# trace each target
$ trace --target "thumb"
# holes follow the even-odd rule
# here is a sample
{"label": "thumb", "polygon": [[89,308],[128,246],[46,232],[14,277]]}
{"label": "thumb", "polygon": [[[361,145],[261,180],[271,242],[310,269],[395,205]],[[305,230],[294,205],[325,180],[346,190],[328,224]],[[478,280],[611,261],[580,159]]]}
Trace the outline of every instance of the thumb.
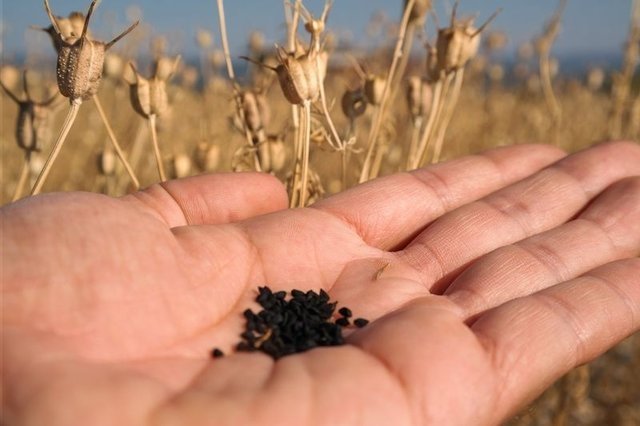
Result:
{"label": "thumb", "polygon": [[287,195],[283,185],[277,178],[267,174],[253,173],[219,173],[192,177],[155,184],[144,190],[123,197],[124,200],[137,200],[161,216],[170,227],[190,225],[209,225],[229,223],[284,209],[288,206]]}

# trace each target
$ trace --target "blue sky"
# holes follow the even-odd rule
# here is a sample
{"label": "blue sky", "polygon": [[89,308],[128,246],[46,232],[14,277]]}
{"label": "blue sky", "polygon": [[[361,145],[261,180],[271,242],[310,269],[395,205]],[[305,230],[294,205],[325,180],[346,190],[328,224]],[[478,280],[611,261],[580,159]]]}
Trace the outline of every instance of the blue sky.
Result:
{"label": "blue sky", "polygon": [[[92,27],[99,37],[107,39],[127,23],[125,11],[130,5],[137,5],[141,10],[143,22],[151,25],[156,33],[168,36],[173,51],[189,55],[195,53],[194,35],[197,27],[213,31],[218,41],[217,13],[214,0],[102,0]],[[613,53],[620,50],[627,33],[631,0],[569,0],[562,32],[556,46],[558,54],[575,53]],[[498,8],[504,9],[491,27],[503,30],[509,35],[511,48],[537,34],[556,6],[556,0],[462,0],[460,9],[463,13],[478,14],[480,22]],[[256,28],[266,33],[268,42],[278,42],[282,35],[283,11],[282,0],[226,0],[225,4],[232,50],[239,55],[246,43],[248,32]],[[0,0],[0,13],[2,22],[3,56],[36,48],[42,49],[47,41],[39,33],[25,30],[30,24],[44,25],[48,23],[42,0]],[[399,18],[402,0],[336,0],[329,22],[330,27],[351,34],[356,42],[365,43],[365,26],[374,12],[383,11],[391,17]],[[73,10],[87,10],[90,0],[49,0],[55,13],[64,15]],[[434,0],[442,22],[446,20],[445,14],[453,0]],[[324,2],[320,0],[304,0],[312,11],[320,11]]]}

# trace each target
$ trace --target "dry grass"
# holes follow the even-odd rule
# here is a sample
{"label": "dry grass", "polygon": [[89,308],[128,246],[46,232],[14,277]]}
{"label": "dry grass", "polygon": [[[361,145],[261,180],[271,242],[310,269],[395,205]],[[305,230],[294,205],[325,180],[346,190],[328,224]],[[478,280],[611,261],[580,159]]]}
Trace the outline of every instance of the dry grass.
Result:
{"label": "dry grass", "polygon": [[[616,136],[638,140],[640,102],[628,63],[637,61],[628,49],[625,67],[618,75],[625,75],[625,102],[621,102],[615,79],[613,97],[610,90],[611,76],[604,75],[604,82],[582,81],[561,74],[551,82],[547,52],[542,86],[531,62],[529,74],[523,74],[507,84],[500,72],[501,64],[491,62],[491,52],[485,48],[467,66],[459,95],[443,129],[440,161],[498,146],[530,142],[554,143],[571,153],[610,136],[612,119]],[[162,161],[171,177],[191,175],[209,171],[224,171],[262,168],[287,181],[296,175],[294,142],[300,138],[298,109],[285,100],[270,71],[253,66],[252,86],[229,85],[219,72],[220,55],[214,55],[215,67],[208,60],[212,55],[210,38],[204,33],[199,36],[203,59],[198,71],[208,79],[205,90],[194,90],[193,77],[199,67],[183,66],[167,86],[167,109],[157,120],[158,139],[162,141]],[[423,125],[428,121],[429,107],[411,111],[405,96],[408,78],[398,79],[390,69],[408,70],[406,76],[423,76],[423,57],[419,63],[398,64],[399,57],[385,47],[357,59],[369,67],[360,78],[352,66],[351,52],[331,51],[331,59],[324,89],[328,108],[314,107],[311,117],[308,179],[303,197],[309,201],[357,183],[363,175],[372,177],[405,169]],[[110,140],[117,137],[143,187],[158,181],[158,165],[149,141],[155,138],[143,117],[136,116],[130,104],[130,88],[120,74],[104,77],[99,97],[116,135],[109,135],[96,108],[82,108],[43,190],[95,191],[118,195],[133,189],[122,163],[113,160]],[[547,391],[535,404],[511,421],[510,425],[583,424],[640,425],[640,388],[633,379],[640,376],[640,336],[635,335],[586,367],[575,370]],[[0,137],[2,185],[0,189],[1,204],[10,202],[23,171],[25,153],[16,143],[14,128],[19,110],[10,96],[2,96]],[[30,80],[31,90],[42,100],[54,78],[54,64],[49,72]],[[20,73],[9,67],[2,69],[2,81],[13,93],[21,94]],[[66,110],[59,107],[50,113],[47,128],[60,129]],[[374,100],[373,75],[380,75],[383,109]],[[255,37],[250,58],[270,57]],[[286,55],[301,49],[289,29]],[[31,187],[43,158],[32,158]],[[41,156],[51,151],[50,136],[41,146]],[[300,10],[289,10],[289,23],[298,21]],[[313,37],[305,53],[322,48]],[[388,45],[403,47],[403,39],[396,36]],[[631,25],[630,40],[636,40],[637,22]],[[342,102],[343,110],[358,109],[349,118],[339,109]],[[558,127],[558,115],[549,110],[562,111],[562,125]],[[362,103],[351,104],[344,99],[369,104],[362,114]],[[268,113],[259,108],[259,101],[268,106]],[[362,78],[371,78],[368,88]],[[554,101],[550,102],[551,83]],[[347,90],[352,98],[343,97]],[[416,17],[405,15],[405,21]],[[298,60],[301,56],[286,56]]]}

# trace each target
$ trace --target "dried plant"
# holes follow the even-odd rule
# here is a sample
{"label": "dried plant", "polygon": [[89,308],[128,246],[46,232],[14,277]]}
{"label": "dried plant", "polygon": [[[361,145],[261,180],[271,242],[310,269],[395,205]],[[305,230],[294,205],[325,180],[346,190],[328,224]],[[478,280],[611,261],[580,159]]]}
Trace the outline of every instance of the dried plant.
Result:
{"label": "dried plant", "polygon": [[433,86],[433,91],[427,119],[424,125],[417,148],[414,156],[409,156],[407,164],[409,169],[417,168],[426,162],[430,147],[433,146],[432,164],[439,161],[446,132],[451,120],[459,98],[464,78],[464,71],[467,64],[478,52],[482,33],[497,15],[500,11],[496,12],[478,28],[473,27],[473,19],[456,20],[458,1],[456,1],[451,16],[449,26],[438,30],[437,38],[435,46],[426,43],[427,53],[427,79]]}
{"label": "dried plant", "polygon": [[11,201],[15,201],[21,197],[28,178],[33,153],[41,151],[44,139],[48,139],[50,132],[50,122],[51,114],[55,108],[59,93],[56,93],[44,101],[40,102],[33,99],[29,86],[27,76],[26,69],[23,74],[23,90],[26,98],[21,99],[15,94],[0,79],[0,86],[8,97],[14,101],[18,107],[18,111],[15,135],[17,144],[24,152],[24,163]]}
{"label": "dried plant", "polygon": [[388,99],[390,94],[391,85],[395,77],[403,52],[404,42],[407,30],[416,0],[407,0],[399,30],[395,49],[391,66],[387,75],[379,107],[375,111],[372,125],[368,139],[368,146],[366,155],[360,175],[359,181],[363,182],[376,177],[371,173],[373,163],[375,159],[379,135],[384,118]]}
{"label": "dried plant", "polygon": [[[621,70],[612,75],[612,86],[611,90],[612,102],[609,121],[609,136],[612,138],[620,138],[623,133],[623,118],[631,97],[631,83],[640,58],[640,1],[633,0],[632,5],[630,24],[629,30],[625,46]],[[633,114],[635,109],[631,108],[630,125],[632,128],[636,126],[637,114]],[[638,137],[637,132],[630,132],[633,137]]]}
{"label": "dried plant", "polygon": [[[35,183],[31,195],[39,194],[53,164],[74,122],[82,102],[93,97],[97,93],[102,75],[105,52],[137,26],[137,22],[108,43],[91,40],[88,36],[88,29],[91,17],[98,0],[93,0],[87,13],[86,19],[83,20],[81,34],[74,31],[64,34],[50,8],[48,0],[44,0],[45,8],[51,22],[52,32],[51,32],[58,55],[56,74],[60,93],[70,99],[71,106],[65,122],[41,173]],[[131,172],[132,178],[135,182],[135,177]],[[124,156],[120,156],[125,164]],[[99,102],[96,103],[100,112]],[[76,21],[80,19],[77,14]],[[115,149],[119,150],[119,146]]]}
{"label": "dried plant", "polygon": [[128,82],[130,86],[130,97],[131,103],[135,111],[147,121],[152,138],[152,142],[158,170],[161,181],[167,180],[165,172],[157,135],[157,118],[166,113],[169,107],[169,102],[167,92],[167,82],[174,74],[180,61],[180,56],[173,59],[165,58],[159,58],[154,65],[155,70],[152,77],[148,79],[141,75],[133,63],[129,64],[133,72],[132,78]]}
{"label": "dried plant", "polygon": [[551,66],[550,53],[554,43],[560,31],[561,20],[568,0],[560,0],[557,8],[552,18],[547,24],[543,33],[535,42],[535,50],[539,59],[539,71],[543,92],[556,128],[560,125],[562,117],[562,110],[553,89]]}

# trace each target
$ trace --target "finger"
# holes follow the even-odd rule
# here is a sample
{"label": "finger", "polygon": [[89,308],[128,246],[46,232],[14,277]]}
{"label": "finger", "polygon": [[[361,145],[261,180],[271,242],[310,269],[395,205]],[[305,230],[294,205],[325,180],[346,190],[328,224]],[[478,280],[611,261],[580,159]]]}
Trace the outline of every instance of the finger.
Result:
{"label": "finger", "polygon": [[432,283],[431,291],[440,295],[451,281],[472,261],[496,249],[558,226],[572,218],[589,203],[594,196],[616,181],[640,174],[640,146],[634,143],[617,142],[602,144],[570,156],[530,177],[490,195],[481,200],[464,206],[437,220],[420,235],[399,255],[423,274],[425,285]]}
{"label": "finger", "polygon": [[[472,328],[491,357],[495,371],[501,379],[499,397],[495,406],[499,411],[509,407],[514,409],[531,400],[557,379],[571,369],[596,357],[626,337],[640,329],[640,287],[637,282],[640,271],[640,259],[634,258],[605,265],[583,276],[523,298],[514,300],[482,315]],[[510,412],[499,412],[499,418],[505,418]]]}
{"label": "finger", "polygon": [[496,149],[479,155],[470,156],[406,173],[399,174],[375,180],[316,203],[313,207],[330,213],[340,218],[353,227],[367,244],[383,249],[393,249],[405,244],[430,222],[448,211],[472,201],[523,178],[565,155],[559,149],[545,145],[521,145]]}
{"label": "finger", "polygon": [[607,263],[640,254],[640,177],[620,181],[607,189],[573,221],[546,232],[498,249],[480,259],[462,273],[445,292],[449,298],[463,308],[467,318],[508,301],[574,278],[579,275]]}
{"label": "finger", "polygon": [[140,203],[157,215],[171,227],[190,225],[219,224],[233,222],[287,208],[287,196],[283,185],[272,175],[257,173],[219,173],[169,181],[154,185],[142,191],[123,197],[124,200]]}
{"label": "finger", "polygon": [[486,420],[492,416],[494,383],[491,368],[483,348],[469,328],[463,324],[460,310],[445,298],[430,295],[415,300],[359,330],[350,337],[350,342],[379,360],[403,387],[414,418],[425,424],[495,424]]}

